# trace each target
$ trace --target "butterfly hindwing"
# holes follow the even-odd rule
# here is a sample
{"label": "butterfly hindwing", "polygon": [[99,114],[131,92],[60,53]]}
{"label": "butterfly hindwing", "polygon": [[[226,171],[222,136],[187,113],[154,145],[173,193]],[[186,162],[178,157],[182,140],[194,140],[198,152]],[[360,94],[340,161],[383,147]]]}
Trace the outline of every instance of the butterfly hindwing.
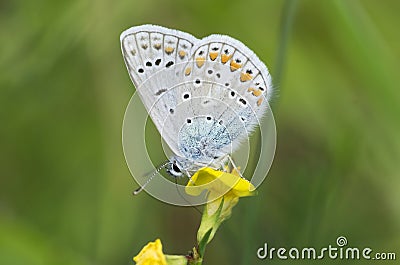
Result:
{"label": "butterfly hindwing", "polygon": [[[239,41],[228,36],[218,35],[212,35],[201,40],[193,47],[192,58],[188,63],[185,70],[189,74],[184,77],[193,83],[199,82],[198,87],[193,87],[191,93],[195,96],[206,96],[215,99],[213,104],[210,102],[208,106],[196,104],[194,112],[201,112],[200,109],[205,109],[208,114],[219,123],[224,124],[229,133],[232,146],[227,146],[228,150],[223,151],[231,152],[236,149],[242,139],[246,137],[259,122],[259,120],[265,112],[268,107],[267,103],[272,91],[271,78],[267,68],[252,51]],[[209,130],[214,130],[216,125]]]}

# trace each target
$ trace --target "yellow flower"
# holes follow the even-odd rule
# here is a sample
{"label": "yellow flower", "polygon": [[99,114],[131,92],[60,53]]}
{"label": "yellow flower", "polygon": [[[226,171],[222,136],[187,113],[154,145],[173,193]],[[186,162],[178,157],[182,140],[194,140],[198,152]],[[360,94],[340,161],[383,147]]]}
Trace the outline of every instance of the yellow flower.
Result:
{"label": "yellow flower", "polygon": [[160,239],[156,239],[155,242],[150,242],[142,249],[138,255],[133,258],[137,265],[187,265],[187,257],[180,255],[165,255],[162,251],[162,245]]}
{"label": "yellow flower", "polygon": [[197,238],[199,243],[202,242],[204,237],[207,237],[206,241],[210,242],[221,223],[225,220],[230,217],[232,209],[238,202],[240,197],[245,197],[255,195],[255,187],[247,180],[242,178],[237,170],[233,169],[231,173],[220,171],[205,167],[195,173],[185,188],[185,190],[189,195],[198,196],[205,190],[208,192],[207,198],[207,202],[198,233]]}
{"label": "yellow flower", "polygon": [[162,251],[162,245],[160,239],[156,239],[155,242],[150,242],[145,246],[143,248],[138,255],[133,258],[137,265],[167,265],[166,257]]}
{"label": "yellow flower", "polygon": [[217,211],[222,199],[224,199],[224,203],[222,211],[226,217],[230,210],[238,201],[239,197],[245,197],[255,195],[255,187],[247,180],[242,178],[237,170],[233,169],[231,173],[216,170],[206,167],[197,171],[192,177],[184,190],[190,195],[197,196],[201,194],[204,190],[208,190],[207,207],[208,215],[211,215]]}

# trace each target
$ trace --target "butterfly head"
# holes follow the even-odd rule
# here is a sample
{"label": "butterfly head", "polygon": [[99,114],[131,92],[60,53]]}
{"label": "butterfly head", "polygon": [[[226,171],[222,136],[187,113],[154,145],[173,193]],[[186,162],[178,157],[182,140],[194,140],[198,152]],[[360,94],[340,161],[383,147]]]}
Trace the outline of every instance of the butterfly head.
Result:
{"label": "butterfly head", "polygon": [[167,172],[174,177],[181,177],[183,175],[182,171],[182,167],[177,160],[173,158],[173,159],[169,160],[171,161],[167,164]]}

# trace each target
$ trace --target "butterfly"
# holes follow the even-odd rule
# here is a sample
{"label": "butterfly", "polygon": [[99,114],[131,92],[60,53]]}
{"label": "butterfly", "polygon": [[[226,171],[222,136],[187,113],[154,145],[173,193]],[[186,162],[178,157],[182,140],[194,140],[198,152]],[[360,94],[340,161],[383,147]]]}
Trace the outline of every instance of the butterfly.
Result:
{"label": "butterfly", "polygon": [[202,39],[198,39],[188,33],[155,25],[143,25],[130,28],[122,33],[120,37],[122,51],[125,63],[131,79],[148,113],[163,139],[174,154],[164,165],[172,176],[178,177],[184,174],[188,176],[205,166],[220,168],[233,152],[239,148],[240,144],[256,127],[268,108],[273,91],[271,76],[266,66],[251,50],[238,40],[225,35],[211,35]]}

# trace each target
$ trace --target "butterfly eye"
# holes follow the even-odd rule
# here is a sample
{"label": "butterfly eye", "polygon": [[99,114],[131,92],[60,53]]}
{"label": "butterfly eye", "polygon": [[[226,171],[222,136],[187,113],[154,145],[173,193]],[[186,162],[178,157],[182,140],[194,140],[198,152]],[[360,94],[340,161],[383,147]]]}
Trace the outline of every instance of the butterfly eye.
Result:
{"label": "butterfly eye", "polygon": [[173,170],[178,173],[182,172],[181,171],[179,167],[174,163],[172,165]]}

